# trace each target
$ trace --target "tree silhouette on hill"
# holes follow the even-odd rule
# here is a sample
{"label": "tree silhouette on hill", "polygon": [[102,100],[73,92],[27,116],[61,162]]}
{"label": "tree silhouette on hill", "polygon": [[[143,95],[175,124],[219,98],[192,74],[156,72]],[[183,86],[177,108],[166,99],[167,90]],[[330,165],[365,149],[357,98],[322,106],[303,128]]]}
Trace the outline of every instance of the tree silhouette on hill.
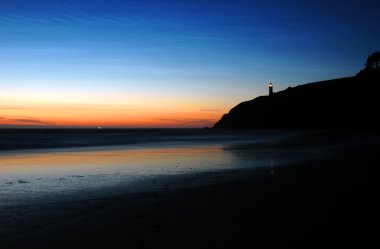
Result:
{"label": "tree silhouette on hill", "polygon": [[366,66],[367,69],[375,70],[379,70],[380,68],[380,52],[377,51],[369,55],[367,59]]}

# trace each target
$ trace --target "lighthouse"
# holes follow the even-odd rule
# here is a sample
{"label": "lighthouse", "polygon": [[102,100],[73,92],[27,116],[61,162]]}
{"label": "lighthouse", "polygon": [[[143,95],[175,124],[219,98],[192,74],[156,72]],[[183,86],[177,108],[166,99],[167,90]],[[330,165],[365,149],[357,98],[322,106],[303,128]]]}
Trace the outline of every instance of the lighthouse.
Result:
{"label": "lighthouse", "polygon": [[269,95],[270,97],[273,93],[273,87],[272,83],[269,83]]}

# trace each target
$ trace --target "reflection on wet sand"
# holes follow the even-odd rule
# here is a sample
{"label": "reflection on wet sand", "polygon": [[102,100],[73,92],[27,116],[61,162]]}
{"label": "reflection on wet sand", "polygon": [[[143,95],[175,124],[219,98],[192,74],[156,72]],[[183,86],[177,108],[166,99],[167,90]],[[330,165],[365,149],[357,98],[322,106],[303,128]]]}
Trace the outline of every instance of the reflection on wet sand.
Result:
{"label": "reflection on wet sand", "polygon": [[220,147],[214,146],[207,147],[158,148],[144,149],[121,149],[89,151],[31,153],[27,154],[5,155],[0,158],[0,172],[1,178],[12,175],[15,176],[19,174],[25,175],[30,174],[55,174],[71,172],[73,174],[77,173],[102,172],[114,173],[115,172],[125,172],[139,170],[143,171],[161,169],[170,170],[181,167],[183,169],[189,166],[196,168],[211,166],[216,163],[228,165],[231,160],[231,155],[223,151]]}
{"label": "reflection on wet sand", "polygon": [[146,182],[156,176],[175,175],[205,171],[226,169],[230,169],[238,166],[234,157],[219,146],[185,146],[177,147],[133,149],[126,147],[118,147],[99,149],[95,151],[58,151],[8,154],[0,156],[0,205],[9,205],[23,199],[28,199],[42,197],[50,195],[62,196],[78,192],[86,193],[101,188],[135,184],[139,182]]}

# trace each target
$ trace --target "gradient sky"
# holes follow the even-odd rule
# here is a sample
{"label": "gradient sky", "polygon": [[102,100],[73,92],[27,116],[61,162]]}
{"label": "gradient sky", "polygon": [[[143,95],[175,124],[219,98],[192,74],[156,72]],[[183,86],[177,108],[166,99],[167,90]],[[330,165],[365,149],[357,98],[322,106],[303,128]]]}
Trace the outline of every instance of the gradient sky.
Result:
{"label": "gradient sky", "polygon": [[0,0],[0,126],[12,125],[136,127],[197,127],[210,126],[236,104],[267,93],[267,84],[272,81],[276,91],[302,83],[354,75],[363,67],[368,54],[380,49],[380,1],[320,1],[176,0],[37,0]]}

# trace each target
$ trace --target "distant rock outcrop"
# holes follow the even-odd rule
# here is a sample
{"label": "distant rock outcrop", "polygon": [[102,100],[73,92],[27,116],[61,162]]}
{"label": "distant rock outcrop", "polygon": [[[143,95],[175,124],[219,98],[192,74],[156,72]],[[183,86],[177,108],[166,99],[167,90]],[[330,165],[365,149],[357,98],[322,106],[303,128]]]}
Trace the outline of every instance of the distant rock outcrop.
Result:
{"label": "distant rock outcrop", "polygon": [[291,88],[275,93],[270,96],[261,96],[249,101],[243,102],[231,109],[229,113],[224,115],[214,126],[214,128],[322,128],[379,128],[379,117],[380,97],[379,93],[380,85],[380,71],[364,69],[357,76],[306,84]]}

